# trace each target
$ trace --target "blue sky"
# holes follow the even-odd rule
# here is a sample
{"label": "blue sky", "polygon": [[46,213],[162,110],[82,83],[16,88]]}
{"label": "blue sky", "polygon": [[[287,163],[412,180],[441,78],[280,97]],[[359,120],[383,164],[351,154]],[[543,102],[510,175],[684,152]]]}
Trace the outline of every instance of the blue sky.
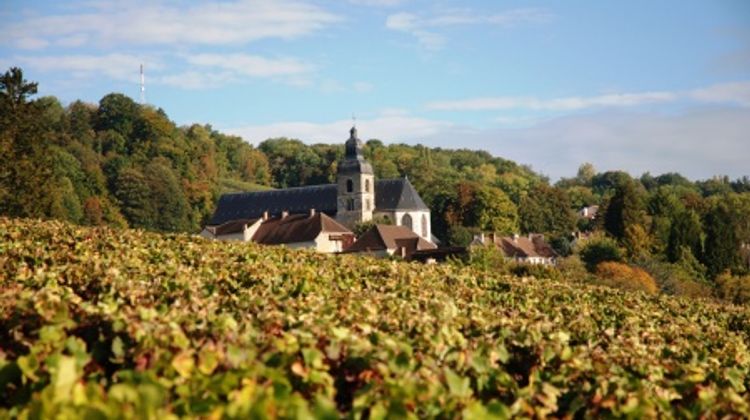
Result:
{"label": "blue sky", "polygon": [[361,137],[434,146],[478,148],[527,165],[553,179],[573,175],[581,162],[592,162],[599,170],[624,169],[634,174],[678,171],[695,179],[721,174],[750,176],[750,2],[742,0],[684,1],[526,1],[317,0],[135,1],[9,1],[0,4],[0,65],[23,67],[28,79],[40,82],[40,94],[57,96],[65,103],[79,98],[93,103],[109,92],[121,92],[139,99],[139,64],[146,65],[146,102],[164,109],[178,124],[206,123],[255,143],[274,136],[294,137],[310,143],[344,141],[354,113]]}

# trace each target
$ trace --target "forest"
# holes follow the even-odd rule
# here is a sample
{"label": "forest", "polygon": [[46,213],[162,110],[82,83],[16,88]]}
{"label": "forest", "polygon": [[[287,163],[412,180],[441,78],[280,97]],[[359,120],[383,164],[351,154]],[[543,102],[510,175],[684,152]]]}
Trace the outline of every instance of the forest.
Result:
{"label": "forest", "polygon": [[[481,151],[440,149],[371,139],[366,142],[365,152],[379,179],[407,176],[431,209],[433,232],[445,245],[467,245],[477,232],[520,233],[543,233],[563,258],[560,270],[577,275],[592,273],[616,279],[628,270],[643,270],[663,292],[700,296],[718,293],[729,300],[750,301],[750,178],[731,180],[723,175],[695,182],[677,173],[634,176],[622,171],[598,172],[592,164],[583,163],[575,176],[554,182],[526,166]],[[25,80],[21,68],[11,68],[0,77],[0,216],[57,219],[84,225],[140,228],[160,232],[198,232],[212,213],[221,193],[328,183],[335,181],[336,164],[343,154],[343,136],[326,144],[307,144],[297,139],[280,138],[266,139],[254,145],[239,137],[221,133],[208,125],[177,126],[162,109],[139,104],[124,94],[109,93],[96,104],[75,101],[65,106],[54,96],[36,97],[38,84]],[[597,219],[580,218],[576,211],[591,205],[600,206]]]}

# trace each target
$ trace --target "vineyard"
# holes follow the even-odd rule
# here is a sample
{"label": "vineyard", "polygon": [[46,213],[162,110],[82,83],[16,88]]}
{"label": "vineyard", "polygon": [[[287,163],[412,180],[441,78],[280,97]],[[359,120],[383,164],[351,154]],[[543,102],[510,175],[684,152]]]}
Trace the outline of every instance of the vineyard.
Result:
{"label": "vineyard", "polygon": [[352,256],[331,256],[249,244],[213,242],[185,235],[158,235],[135,230],[78,227],[57,222],[0,219],[0,417],[41,418],[164,418],[177,416],[220,418],[431,418],[580,417],[746,417],[750,415],[750,308],[630,292],[569,282],[498,276],[452,265],[422,265]]}

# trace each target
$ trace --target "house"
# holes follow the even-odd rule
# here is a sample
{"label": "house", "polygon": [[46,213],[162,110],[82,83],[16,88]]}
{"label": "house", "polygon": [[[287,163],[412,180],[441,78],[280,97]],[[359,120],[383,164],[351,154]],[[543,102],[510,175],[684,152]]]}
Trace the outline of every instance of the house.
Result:
{"label": "house", "polygon": [[368,253],[372,255],[384,257],[389,256],[397,256],[407,259],[413,254],[418,251],[430,249],[437,249],[436,245],[417,234],[412,230],[405,226],[384,225],[378,224],[363,234],[349,247],[344,251],[347,253]]}
{"label": "house", "polygon": [[394,225],[406,227],[426,241],[431,241],[430,211],[407,178],[376,180],[372,166],[364,157],[362,141],[358,138],[356,127],[352,127],[349,138],[345,144],[345,157],[338,164],[337,183],[255,192],[224,194],[220,198],[216,209],[207,226],[213,228],[235,220],[251,220],[261,218],[266,212],[274,218],[285,212],[289,214],[307,214],[312,210],[326,215],[351,230],[356,224],[379,218],[385,219]]}
{"label": "house", "polygon": [[306,214],[290,214],[283,211],[279,216],[271,217],[266,214],[261,219],[242,219],[226,222],[220,225],[206,227],[201,235],[210,238],[224,240],[252,241],[263,245],[284,245],[291,248],[311,248],[324,253],[335,253],[340,252],[353,243],[355,238],[351,231],[325,214],[311,210]]}
{"label": "house", "polygon": [[584,207],[578,212],[578,217],[589,220],[593,220],[595,219],[597,215],[599,210],[599,206],[597,205],[593,205]]}
{"label": "house", "polygon": [[544,240],[544,236],[540,234],[530,234],[526,236],[517,235],[502,237],[493,233],[487,234],[482,234],[476,235],[470,246],[493,246],[499,249],[505,256],[508,259],[518,262],[533,264],[552,265],[556,263],[557,254],[551,246]]}

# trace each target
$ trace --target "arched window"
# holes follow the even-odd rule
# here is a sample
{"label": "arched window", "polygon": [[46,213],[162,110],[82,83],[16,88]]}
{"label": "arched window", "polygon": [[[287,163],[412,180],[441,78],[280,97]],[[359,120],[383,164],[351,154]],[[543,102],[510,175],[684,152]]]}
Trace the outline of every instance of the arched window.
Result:
{"label": "arched window", "polygon": [[412,219],[412,217],[408,214],[404,214],[402,217],[401,221],[401,225],[406,227],[410,229],[412,229],[413,224]]}
{"label": "arched window", "polygon": [[427,238],[428,238],[428,221],[427,216],[423,214],[422,216],[421,225],[422,237]]}
{"label": "arched window", "polygon": [[346,184],[346,189],[347,193],[349,193],[353,192],[353,180],[349,179],[347,179]]}
{"label": "arched window", "polygon": [[370,191],[370,183],[369,179],[366,179],[365,182],[365,192],[369,193]]}
{"label": "arched window", "polygon": [[347,199],[346,206],[347,210],[349,211],[353,211],[355,206],[354,205],[354,200],[350,198],[351,199]]}

